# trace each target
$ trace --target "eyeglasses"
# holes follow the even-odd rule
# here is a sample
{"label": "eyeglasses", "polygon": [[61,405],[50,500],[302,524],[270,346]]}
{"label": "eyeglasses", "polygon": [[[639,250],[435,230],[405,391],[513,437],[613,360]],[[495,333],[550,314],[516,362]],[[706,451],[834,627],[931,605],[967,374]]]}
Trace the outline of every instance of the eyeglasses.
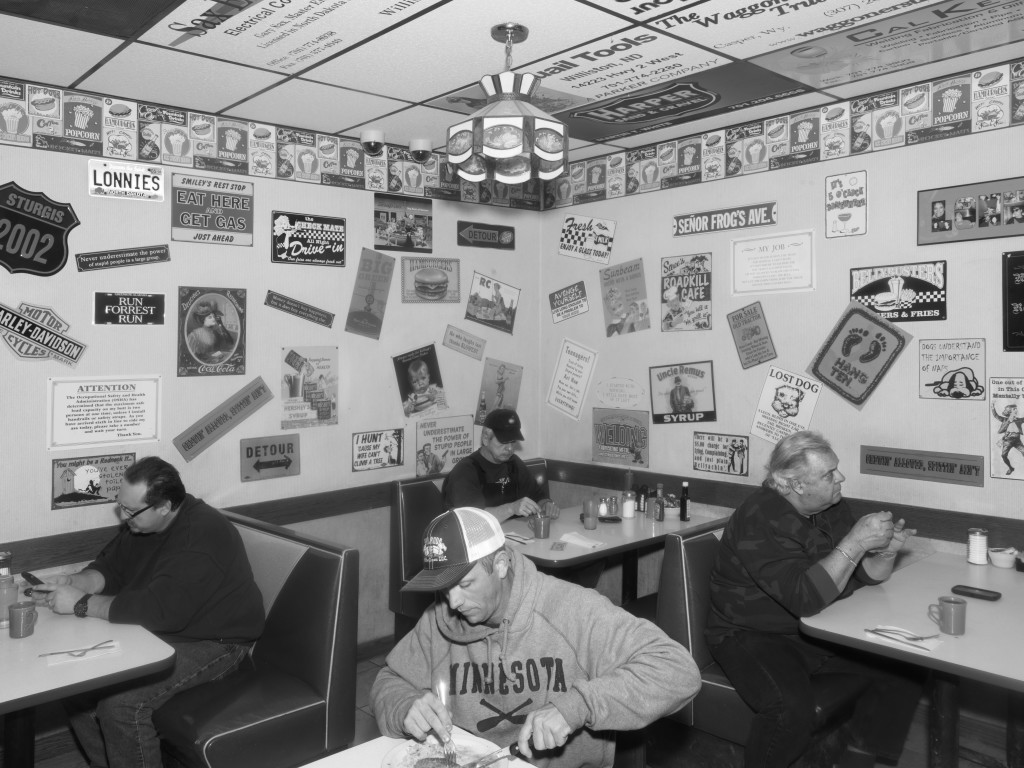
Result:
{"label": "eyeglasses", "polygon": [[152,503],[136,511],[129,510],[117,501],[116,506],[118,513],[124,516],[126,520],[131,520],[149,509],[157,505],[157,503]]}

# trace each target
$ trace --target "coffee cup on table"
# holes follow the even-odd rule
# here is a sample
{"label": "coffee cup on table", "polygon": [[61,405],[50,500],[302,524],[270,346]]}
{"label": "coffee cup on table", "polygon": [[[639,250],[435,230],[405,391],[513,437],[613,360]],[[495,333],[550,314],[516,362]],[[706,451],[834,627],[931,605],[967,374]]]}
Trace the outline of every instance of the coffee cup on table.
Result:
{"label": "coffee cup on table", "polygon": [[9,616],[10,620],[9,631],[10,637],[15,639],[27,637],[33,634],[34,628],[37,618],[37,611],[34,601],[22,601],[9,606]]}
{"label": "coffee cup on table", "polygon": [[965,599],[955,596],[940,596],[937,604],[933,604],[928,607],[928,617],[938,625],[941,633],[956,636],[965,634],[966,611],[967,603]]}
{"label": "coffee cup on table", "polygon": [[543,516],[531,516],[527,521],[528,525],[534,533],[535,537],[539,539],[547,539],[550,535],[550,517],[541,515]]}

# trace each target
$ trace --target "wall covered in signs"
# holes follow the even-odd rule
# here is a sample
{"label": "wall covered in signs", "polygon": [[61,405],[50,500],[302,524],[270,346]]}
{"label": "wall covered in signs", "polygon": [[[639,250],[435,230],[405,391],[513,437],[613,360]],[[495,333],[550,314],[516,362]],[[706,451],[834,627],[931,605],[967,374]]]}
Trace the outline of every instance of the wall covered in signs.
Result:
{"label": "wall covered in signs", "polygon": [[[713,360],[714,422],[692,409],[650,426],[650,466],[653,471],[757,485],[774,444],[757,436],[749,437],[749,476],[729,477],[694,468],[694,432],[750,436],[770,369],[797,375],[774,384],[765,408],[779,426],[802,418],[832,441],[847,479],[842,488],[847,496],[1018,518],[1024,516],[1019,500],[1024,476],[1024,453],[1003,436],[1024,425],[1023,355],[1003,350],[1003,252],[1024,250],[1024,236],[999,237],[998,223],[988,223],[992,239],[918,246],[918,191],[985,181],[993,194],[1024,165],[1024,145],[1012,129],[665,191],[636,200],[618,199],[544,212],[543,252],[556,254],[566,216],[596,217],[617,222],[610,266],[643,259],[648,327],[610,331],[608,316],[623,299],[602,289],[600,265],[565,256],[546,257],[541,292],[546,296],[583,281],[590,311],[567,318],[543,312],[541,368],[549,377],[565,338],[598,352],[598,362],[579,422],[544,404],[544,452],[566,460],[592,461],[593,409],[664,410],[674,379],[652,397],[651,370],[679,370],[693,398],[708,394],[708,382],[684,375],[697,362]],[[859,407],[826,385],[802,398],[798,386],[817,386],[809,367],[853,301],[878,313],[911,338],[895,360],[888,360],[890,340],[875,327],[836,340],[840,356],[846,347],[854,366],[836,372],[852,380],[881,374],[881,379]],[[859,471],[862,445],[984,457],[984,486],[951,488],[947,483],[864,474]],[[803,250],[749,262],[747,274],[734,275],[732,264],[741,246],[800,240],[810,230],[812,258],[808,267]],[[866,176],[867,219],[855,230],[859,217],[839,217],[826,208],[827,195],[846,174],[862,200],[861,179]],[[705,276],[695,274],[682,281],[693,295],[680,298],[677,276],[662,276],[663,266],[700,253],[708,256]],[[770,210],[753,225],[744,217],[692,218],[707,225],[681,232],[674,222],[700,212]],[[710,328],[677,325],[673,319],[697,304],[710,307]],[[955,227],[958,200],[948,200],[948,222]],[[1024,202],[1024,190],[1014,190],[1006,200]],[[621,387],[622,378],[636,382],[636,387]],[[813,413],[794,413],[813,404]],[[761,307],[734,315],[757,302]]]}
{"label": "wall covered in signs", "polygon": [[[91,195],[87,157],[0,146],[0,183],[13,182],[0,201],[0,236],[15,268],[30,245],[40,271],[57,270],[48,276],[0,268],[0,305],[14,311],[0,329],[0,369],[3,379],[0,428],[6,437],[4,498],[0,505],[0,543],[115,524],[110,502],[53,509],[54,460],[130,453],[161,456],[180,468],[188,490],[217,506],[232,506],[391,480],[415,474],[417,415],[405,416],[391,357],[433,343],[450,415],[473,416],[478,402],[485,361],[441,344],[450,325],[482,339],[486,356],[524,366],[519,404],[527,430],[529,455],[540,455],[536,342],[539,332],[539,215],[532,211],[486,208],[485,222],[517,230],[514,251],[456,246],[458,219],[480,220],[481,207],[434,201],[431,221],[416,225],[432,227],[433,256],[462,261],[447,290],[461,301],[404,301],[398,273],[371,307],[356,284],[386,285],[371,274],[364,283],[356,280],[364,252],[374,244],[373,196],[363,191],[188,171],[200,184],[174,185],[170,168],[163,176],[163,200],[129,200]],[[85,386],[112,387],[135,376],[159,377],[159,440],[133,443],[132,435],[150,427],[152,397],[136,407],[136,422],[116,444],[90,448],[86,426],[50,424],[50,379],[80,378]],[[513,334],[465,318],[474,273],[518,288]],[[386,464],[371,472],[353,472],[353,434],[404,429],[404,465]],[[289,457],[263,456],[261,469],[272,479],[241,483],[242,440],[264,438],[273,443],[290,434],[301,434],[301,470],[295,475]],[[345,331],[349,308],[379,313],[379,338]],[[67,233],[67,262],[56,270],[62,233],[53,218],[71,219],[52,203],[67,203],[80,223]],[[18,335],[29,327],[17,317],[35,318],[42,332],[53,332],[48,353]],[[185,216],[198,238],[188,242],[172,238],[172,211]],[[307,258],[289,261],[278,258],[282,240],[302,244]],[[109,391],[89,394],[117,412],[124,400]],[[200,222],[218,192],[221,211]],[[108,438],[122,428],[108,415],[104,432]],[[96,322],[96,314],[126,317],[130,322]],[[204,187],[203,182],[249,184],[247,188]],[[85,399],[74,405],[83,413],[94,401]],[[336,244],[344,237],[344,266]]]}

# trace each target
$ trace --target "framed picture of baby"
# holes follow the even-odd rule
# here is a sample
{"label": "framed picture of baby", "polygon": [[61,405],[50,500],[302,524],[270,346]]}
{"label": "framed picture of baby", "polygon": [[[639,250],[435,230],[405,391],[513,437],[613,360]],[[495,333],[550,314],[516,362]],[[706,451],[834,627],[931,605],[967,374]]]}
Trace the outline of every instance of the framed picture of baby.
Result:
{"label": "framed picture of baby", "polygon": [[433,415],[446,410],[448,406],[437,357],[435,346],[431,344],[393,357],[393,361],[403,412],[406,418],[416,418]]}

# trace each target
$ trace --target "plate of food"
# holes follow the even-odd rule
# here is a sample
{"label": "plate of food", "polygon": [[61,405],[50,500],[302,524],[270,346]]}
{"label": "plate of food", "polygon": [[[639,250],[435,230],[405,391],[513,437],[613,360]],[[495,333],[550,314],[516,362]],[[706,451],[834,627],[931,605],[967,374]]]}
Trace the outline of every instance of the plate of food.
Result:
{"label": "plate of food", "polygon": [[[423,743],[408,740],[391,749],[383,758],[380,768],[446,768],[447,764],[445,760],[443,748],[435,736],[431,735]],[[469,733],[456,730],[453,735],[459,766],[488,755],[500,748],[493,743]],[[507,768],[509,760],[503,759],[492,764],[493,768]]]}

